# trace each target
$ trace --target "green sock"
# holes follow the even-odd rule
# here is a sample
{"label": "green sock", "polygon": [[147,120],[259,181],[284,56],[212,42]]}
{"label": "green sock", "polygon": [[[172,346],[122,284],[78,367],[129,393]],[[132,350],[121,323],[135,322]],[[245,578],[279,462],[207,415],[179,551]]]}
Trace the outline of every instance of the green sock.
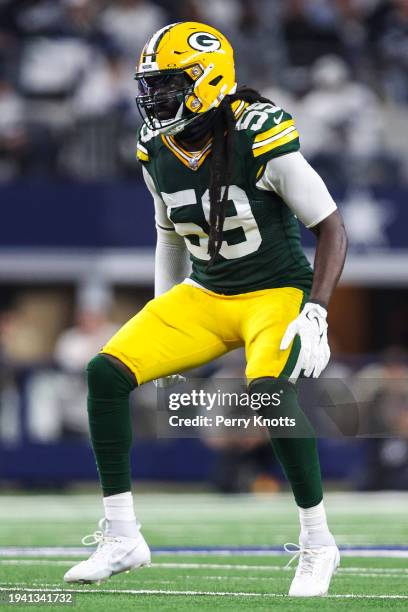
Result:
{"label": "green sock", "polygon": [[98,355],[89,362],[87,369],[88,381],[88,414],[91,440],[104,496],[117,494],[131,490],[131,479],[130,454],[132,443],[132,427],[129,404],[129,394],[135,388],[135,384],[127,374],[102,355]]}
{"label": "green sock", "polygon": [[[308,508],[317,505],[322,500],[323,496],[319,458],[316,437],[312,426],[299,405],[295,386],[283,379],[265,378],[253,381],[250,387],[251,393],[266,393],[270,395],[280,393],[280,406],[271,406],[260,411],[265,418],[272,418],[287,417],[297,422],[291,437],[279,437],[279,428],[269,428],[271,436],[271,443],[276,457],[280,463],[293,491],[296,502],[299,507]],[[281,430],[285,432],[285,436],[289,436],[292,432],[286,427]]]}

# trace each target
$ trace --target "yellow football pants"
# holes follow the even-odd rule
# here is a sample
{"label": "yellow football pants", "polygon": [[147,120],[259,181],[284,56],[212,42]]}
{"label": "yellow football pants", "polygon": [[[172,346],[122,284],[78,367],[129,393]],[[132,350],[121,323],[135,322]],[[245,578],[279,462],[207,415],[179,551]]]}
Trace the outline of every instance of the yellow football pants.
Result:
{"label": "yellow football pants", "polygon": [[187,284],[179,284],[164,294],[148,302],[144,308],[124,325],[103,348],[102,352],[114,356],[123,362],[135,375],[139,385],[158,378],[200,366],[238,347],[245,347],[247,363],[246,372],[247,379],[266,377],[290,376],[296,362],[299,349],[296,339],[291,347],[284,351],[279,348],[284,333],[289,323],[298,316],[302,305],[304,294],[300,289],[290,287],[269,289],[229,296],[222,295]]}

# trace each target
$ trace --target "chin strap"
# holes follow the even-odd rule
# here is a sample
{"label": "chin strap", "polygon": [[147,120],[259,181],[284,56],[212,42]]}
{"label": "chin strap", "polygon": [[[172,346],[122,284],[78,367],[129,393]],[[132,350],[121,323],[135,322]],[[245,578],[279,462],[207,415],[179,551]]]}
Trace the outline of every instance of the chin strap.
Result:
{"label": "chin strap", "polygon": [[199,116],[182,130],[180,133],[184,142],[193,143],[203,139],[208,133],[212,131],[212,126],[215,118],[218,112],[219,108],[208,111]]}

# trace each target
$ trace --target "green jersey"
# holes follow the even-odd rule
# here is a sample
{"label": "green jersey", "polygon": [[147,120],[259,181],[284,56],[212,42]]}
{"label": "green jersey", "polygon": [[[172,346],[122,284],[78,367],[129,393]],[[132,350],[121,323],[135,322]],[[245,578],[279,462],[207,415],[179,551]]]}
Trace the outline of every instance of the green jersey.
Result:
{"label": "green jersey", "polygon": [[138,136],[137,155],[151,177],[158,193],[167,207],[167,213],[177,233],[184,237],[192,263],[191,279],[214,292],[227,295],[238,294],[262,289],[289,286],[309,291],[312,283],[312,269],[301,248],[299,225],[296,217],[276,191],[261,190],[257,185],[268,160],[299,150],[299,138],[292,117],[280,108],[268,103],[250,104],[237,100],[232,106],[236,119],[234,171],[230,186],[221,248],[214,263],[209,267],[208,242],[210,206],[209,196],[211,141],[200,151],[192,153],[182,148],[172,136],[155,134],[143,125]]}

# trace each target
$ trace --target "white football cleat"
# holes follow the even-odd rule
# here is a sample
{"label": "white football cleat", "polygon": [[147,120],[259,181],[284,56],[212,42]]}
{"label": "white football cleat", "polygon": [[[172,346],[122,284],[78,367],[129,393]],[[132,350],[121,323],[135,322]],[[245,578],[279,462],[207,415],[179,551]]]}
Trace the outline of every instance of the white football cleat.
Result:
{"label": "white football cleat", "polygon": [[[83,584],[92,583],[100,583],[115,574],[151,565],[151,557],[150,550],[141,533],[139,532],[136,538],[131,538],[122,536],[108,535],[101,530],[82,539],[83,545],[89,545],[98,544],[96,551],[86,560],[77,564],[67,571],[64,577],[64,581],[68,583],[79,583]],[[101,529],[105,528],[106,520],[102,519],[99,523]]]}
{"label": "white football cleat", "polygon": [[284,548],[286,552],[295,552],[294,557],[288,562],[287,567],[296,559],[300,559],[288,594],[293,597],[310,597],[323,596],[327,595],[331,580],[340,563],[340,554],[336,545],[324,546],[303,547],[296,544],[285,544]]}

